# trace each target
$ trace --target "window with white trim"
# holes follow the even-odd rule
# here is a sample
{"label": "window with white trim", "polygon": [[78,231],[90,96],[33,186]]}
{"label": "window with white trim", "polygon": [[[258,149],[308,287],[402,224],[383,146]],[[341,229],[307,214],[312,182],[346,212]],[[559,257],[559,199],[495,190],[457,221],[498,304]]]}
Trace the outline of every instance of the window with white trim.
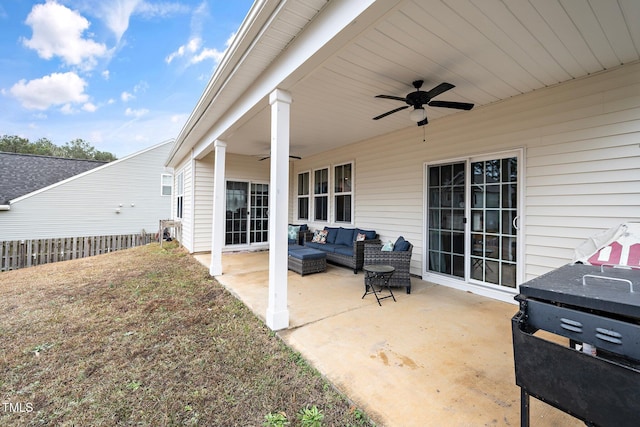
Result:
{"label": "window with white trim", "polygon": [[171,196],[172,194],[173,176],[169,174],[162,174],[161,177],[161,196]]}
{"label": "window with white trim", "polygon": [[183,216],[183,206],[184,184],[184,173],[180,172],[176,178],[176,218],[181,219]]}
{"label": "window with white trim", "polygon": [[300,220],[309,220],[310,198],[310,172],[305,172],[298,174],[297,202],[298,210],[298,214],[297,218]]}
{"label": "window with white trim", "polygon": [[328,212],[329,190],[329,168],[314,170],[313,198],[314,204],[314,221],[328,221]]}
{"label": "window with white trim", "polygon": [[333,196],[334,200],[334,218],[335,222],[348,223],[352,223],[352,163],[348,163],[346,164],[338,165],[334,167],[334,192]]}

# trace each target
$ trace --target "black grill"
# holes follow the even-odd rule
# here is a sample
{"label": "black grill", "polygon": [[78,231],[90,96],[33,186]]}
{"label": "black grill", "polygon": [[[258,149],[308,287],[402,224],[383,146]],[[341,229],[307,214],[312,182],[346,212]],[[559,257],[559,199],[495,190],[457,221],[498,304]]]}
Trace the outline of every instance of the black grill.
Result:
{"label": "black grill", "polygon": [[512,328],[516,383],[521,389],[521,426],[529,426],[529,395],[583,420],[589,426],[640,426],[640,270],[574,264],[565,266],[520,285],[520,294],[515,298],[520,304],[520,310],[512,319]]}

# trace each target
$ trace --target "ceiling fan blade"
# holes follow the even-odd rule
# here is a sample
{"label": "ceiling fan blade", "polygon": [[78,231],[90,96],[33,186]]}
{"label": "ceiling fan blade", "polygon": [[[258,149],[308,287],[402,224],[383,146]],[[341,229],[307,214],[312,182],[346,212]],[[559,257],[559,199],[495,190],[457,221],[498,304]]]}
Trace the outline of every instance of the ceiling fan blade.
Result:
{"label": "ceiling fan blade", "polygon": [[378,120],[389,115],[394,113],[405,109],[410,107],[407,105],[406,105],[387,112],[378,116],[374,117],[373,120]]}
{"label": "ceiling fan blade", "polygon": [[432,101],[428,103],[429,106],[434,107],[440,107],[457,109],[464,110],[471,110],[475,104],[458,102],[446,101],[439,101],[435,100],[437,101]]}
{"label": "ceiling fan blade", "polygon": [[[303,158],[299,156],[297,156],[291,155],[288,157],[292,159],[296,159],[299,160]],[[266,156],[259,159],[259,161],[262,161],[270,158],[270,156]]]}
{"label": "ceiling fan blade", "polygon": [[387,95],[378,95],[374,97],[379,98],[396,100],[404,102],[406,102],[406,98],[399,97],[395,96]]}
{"label": "ceiling fan blade", "polygon": [[426,116],[425,119],[419,122],[417,122],[418,127],[419,126],[423,126],[427,124],[428,124],[428,120]]}
{"label": "ceiling fan blade", "polygon": [[426,93],[428,94],[429,99],[435,98],[437,96],[455,87],[455,85],[449,83],[443,82]]}

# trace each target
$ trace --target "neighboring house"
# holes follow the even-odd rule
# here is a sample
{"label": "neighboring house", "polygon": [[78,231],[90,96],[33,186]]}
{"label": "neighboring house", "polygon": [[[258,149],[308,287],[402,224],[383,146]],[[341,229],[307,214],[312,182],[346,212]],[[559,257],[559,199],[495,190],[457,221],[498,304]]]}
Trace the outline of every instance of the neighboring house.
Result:
{"label": "neighboring house", "polygon": [[168,219],[171,215],[171,172],[164,167],[164,162],[174,142],[170,140],[109,163],[56,158],[52,157],[0,153],[0,197],[0,240],[9,241],[16,240],[136,234],[144,230],[149,233],[157,233],[160,219]]}
{"label": "neighboring house", "polygon": [[[256,1],[175,143],[167,162],[174,169],[183,230],[183,244],[192,252],[211,251],[211,275],[222,274],[221,251],[270,247],[268,324],[273,330],[288,326],[286,251],[287,223],[308,223],[312,229],[341,225],[376,230],[384,241],[403,236],[414,245],[411,272],[425,280],[512,302],[520,284],[571,261],[574,249],[590,236],[620,223],[640,220],[640,1],[563,2],[558,0],[530,3],[362,0],[281,2],[277,0]],[[427,105],[428,125],[420,127],[409,119],[410,108],[373,121],[373,117],[407,104],[374,96],[382,94],[402,98],[414,91],[411,82],[424,79],[424,92],[445,81],[457,86],[434,99],[476,104],[470,112]],[[269,217],[259,208],[268,194]],[[271,153],[270,162],[257,159]]]}

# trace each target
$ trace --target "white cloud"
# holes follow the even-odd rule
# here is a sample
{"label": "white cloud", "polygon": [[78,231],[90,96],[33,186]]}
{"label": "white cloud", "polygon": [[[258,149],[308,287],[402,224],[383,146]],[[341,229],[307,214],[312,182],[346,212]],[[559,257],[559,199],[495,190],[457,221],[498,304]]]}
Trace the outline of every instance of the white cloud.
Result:
{"label": "white cloud", "polygon": [[[181,46],[175,51],[170,54],[164,60],[169,64],[178,58],[185,58],[188,65],[193,65],[208,59],[213,59],[216,65],[220,62],[226,51],[220,51],[214,48],[202,48],[202,39],[198,37],[192,37],[186,44]],[[227,39],[226,47],[228,47],[233,35],[228,41]]]}
{"label": "white cloud", "polygon": [[96,105],[90,102],[86,103],[82,106],[82,108],[83,110],[89,112],[95,112],[98,108]]}
{"label": "white cloud", "polygon": [[186,44],[181,46],[175,51],[168,55],[165,60],[169,65],[174,59],[186,56],[193,56],[193,54],[199,50],[202,43],[202,40],[198,37],[194,37],[189,40]]}
{"label": "white cloud", "polygon": [[194,11],[191,20],[191,36],[187,43],[178,47],[178,49],[169,54],[165,59],[166,64],[170,64],[175,60],[183,57],[187,66],[194,65],[206,60],[212,59],[216,65],[221,61],[226,51],[231,44],[235,36],[235,32],[231,34],[225,43],[225,49],[221,51],[215,48],[203,47],[203,41],[201,37],[206,21],[209,16],[208,5],[204,0]]}
{"label": "white cloud", "polygon": [[84,103],[88,101],[88,95],[83,92],[87,83],[74,72],[68,72],[66,73],[56,73],[29,81],[21,80],[12,87],[9,91],[11,95],[18,99],[25,108],[40,110],[45,110],[54,105],[58,105],[69,104],[69,108],[71,103]]}
{"label": "white cloud", "polygon": [[60,108],[60,112],[66,115],[70,115],[75,113],[75,111],[71,105],[71,104],[68,103],[64,105]]}
{"label": "white cloud", "polygon": [[91,10],[85,7],[86,13],[96,13],[100,18],[112,32],[119,44],[129,25],[131,16],[135,15],[139,15],[145,18],[165,17],[179,13],[188,13],[189,7],[179,3],[164,2],[158,3],[150,3],[143,0],[114,0],[99,2],[99,10]]}
{"label": "white cloud", "polygon": [[35,5],[26,19],[26,24],[32,27],[32,39],[23,39],[24,45],[37,51],[38,55],[45,59],[50,59],[54,56],[59,56],[69,65],[78,66],[85,70],[89,70],[96,66],[96,58],[104,56],[108,53],[106,45],[82,37],[84,31],[88,29],[90,25],[89,21],[77,12],[57,3],[53,0],[42,4]]}
{"label": "white cloud", "polygon": [[102,77],[106,80],[109,80],[110,76],[110,72],[109,70],[105,70],[101,72]]}
{"label": "white cloud", "polygon": [[145,115],[150,111],[146,109],[139,109],[135,110],[128,107],[125,111],[125,115],[137,118],[139,118]]}
{"label": "white cloud", "polygon": [[132,94],[128,92],[124,91],[121,95],[121,99],[123,102],[127,102],[136,97]]}
{"label": "white cloud", "polygon": [[178,3],[171,3],[165,2],[152,4],[152,3],[141,1],[136,8],[135,12],[145,17],[164,17],[170,15],[189,12],[189,8],[185,5]]}
{"label": "white cloud", "polygon": [[138,93],[142,92],[143,93],[149,88],[149,84],[145,81],[140,81],[136,86],[135,84],[133,91],[135,92],[133,93]]}
{"label": "white cloud", "polygon": [[213,59],[216,64],[220,62],[225,52],[221,52],[216,49],[212,49],[204,48],[199,54],[192,57],[190,63],[195,64],[207,59]]}
{"label": "white cloud", "polygon": [[101,2],[101,8],[102,16],[107,26],[114,34],[118,42],[121,40],[122,36],[126,31],[128,29],[130,16],[131,16],[141,0],[118,0],[110,2]]}

